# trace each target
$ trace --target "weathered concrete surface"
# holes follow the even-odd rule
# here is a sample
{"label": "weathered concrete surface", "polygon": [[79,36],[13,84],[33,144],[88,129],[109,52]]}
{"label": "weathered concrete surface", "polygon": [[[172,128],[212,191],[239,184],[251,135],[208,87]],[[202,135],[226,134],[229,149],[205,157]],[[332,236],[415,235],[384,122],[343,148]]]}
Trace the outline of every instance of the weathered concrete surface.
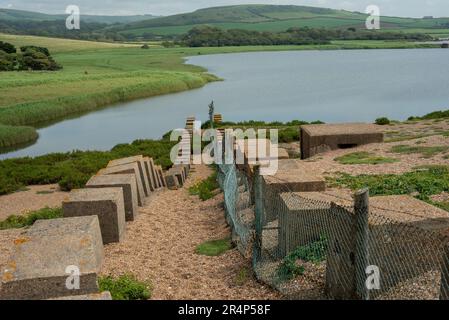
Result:
{"label": "weathered concrete surface", "polygon": [[105,292],[93,294],[82,295],[76,296],[72,296],[56,298],[48,299],[51,300],[59,300],[63,301],[64,300],[69,301],[73,301],[96,300],[100,301],[103,300],[107,301],[112,299],[111,293],[109,291],[105,291]]}
{"label": "weathered concrete surface", "polygon": [[163,170],[161,166],[156,166],[157,175],[159,179],[159,183],[161,188],[167,187],[166,186],[166,182],[164,178],[164,175]]}
{"label": "weathered concrete surface", "polygon": [[333,124],[309,125],[301,126],[301,159],[307,159],[317,154],[337,149],[355,147],[361,145],[372,143],[379,143],[384,141],[384,136],[379,127],[376,125],[360,123],[349,123],[345,124]]}
{"label": "weathered concrete surface", "polygon": [[103,241],[104,244],[112,243],[121,241],[125,233],[125,215],[123,191],[122,188],[95,188],[91,189],[84,189],[72,190],[67,200],[63,202],[62,207],[64,217],[73,217],[97,215],[99,219]]}
{"label": "weathered concrete surface", "polygon": [[165,179],[167,184],[167,188],[171,190],[175,190],[179,189],[179,182],[177,177],[173,173],[167,172],[165,176]]}
{"label": "weathered concrete surface", "polygon": [[89,188],[105,188],[118,187],[122,188],[123,192],[125,211],[125,217],[126,221],[134,221],[138,214],[138,202],[137,187],[135,175],[131,174],[118,174],[114,175],[95,175],[87,182],[86,187]]}
{"label": "weathered concrete surface", "polygon": [[124,174],[134,174],[136,179],[138,195],[138,205],[142,207],[145,203],[145,192],[144,192],[142,180],[140,174],[137,163],[131,163],[129,164],[128,164],[101,169],[98,173],[98,175]]}
{"label": "weathered concrete surface", "polygon": [[107,167],[114,167],[128,164],[137,163],[142,184],[145,195],[147,197],[149,196],[151,192],[149,184],[148,177],[146,173],[145,164],[143,157],[143,156],[139,155],[139,156],[130,157],[126,158],[118,159],[110,161]]}
{"label": "weathered concrete surface", "polygon": [[175,165],[174,164],[173,169],[181,172],[183,176],[183,181],[185,182],[187,178],[188,175],[187,170],[185,165]]}
{"label": "weathered concrete surface", "polygon": [[145,168],[149,183],[150,189],[153,192],[157,190],[158,188],[155,177],[156,177],[156,173],[154,167],[154,163],[153,159],[148,157],[144,157],[144,162]]}
{"label": "weathered concrete surface", "polygon": [[278,170],[276,174],[272,176],[263,176],[263,183],[265,192],[266,210],[266,214],[267,222],[271,222],[278,218],[278,213],[275,207],[276,202],[280,201],[279,194],[285,192],[310,192],[325,191],[326,188],[325,179],[320,175],[315,174],[309,170],[300,161],[294,160],[280,160],[278,163]]}
{"label": "weathered concrete surface", "polygon": [[178,180],[178,183],[181,188],[184,185],[185,181],[184,170],[180,167],[171,167],[173,168],[169,169],[168,173],[175,176]]}
{"label": "weathered concrete surface", "polygon": [[[46,220],[39,220],[19,238],[15,240],[15,249],[2,275],[2,290],[0,294],[0,299],[11,299],[30,300],[47,299],[68,296],[98,293],[97,275],[100,271],[103,259],[103,246],[98,216],[86,216],[73,218]],[[80,274],[80,286],[78,290],[69,290],[66,286],[66,282],[71,273],[66,273],[68,266],[75,266],[79,268]]]}

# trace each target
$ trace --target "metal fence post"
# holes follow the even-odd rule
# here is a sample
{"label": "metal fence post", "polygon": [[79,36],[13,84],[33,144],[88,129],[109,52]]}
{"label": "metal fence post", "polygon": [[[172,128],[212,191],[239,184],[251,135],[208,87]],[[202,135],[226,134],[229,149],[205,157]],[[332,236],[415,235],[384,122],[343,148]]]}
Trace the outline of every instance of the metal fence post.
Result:
{"label": "metal fence post", "polygon": [[355,195],[355,200],[354,207],[356,218],[356,232],[355,255],[355,279],[356,283],[355,285],[357,297],[363,300],[369,300],[369,292],[366,283],[366,269],[368,265],[368,247],[369,227],[368,223],[369,209],[369,189],[366,188],[358,191]]}
{"label": "metal fence post", "polygon": [[255,165],[253,169],[254,174],[253,179],[254,202],[255,204],[255,235],[253,253],[253,267],[255,268],[257,263],[261,257],[261,251],[262,229],[263,212],[264,208],[263,201],[262,178],[260,174],[260,165]]}
{"label": "metal fence post", "polygon": [[440,300],[449,300],[449,244],[447,244],[444,249],[442,265],[441,274],[441,281],[440,296]]}

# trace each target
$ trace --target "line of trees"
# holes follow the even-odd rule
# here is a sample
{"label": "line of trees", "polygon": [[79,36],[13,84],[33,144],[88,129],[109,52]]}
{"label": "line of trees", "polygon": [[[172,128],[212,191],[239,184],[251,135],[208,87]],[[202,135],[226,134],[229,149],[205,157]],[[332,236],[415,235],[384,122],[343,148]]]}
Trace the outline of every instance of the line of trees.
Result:
{"label": "line of trees", "polygon": [[237,29],[225,30],[211,26],[200,26],[192,29],[177,40],[177,44],[193,47],[209,47],[232,46],[255,45],[298,45],[327,44],[334,40],[404,40],[425,41],[432,40],[431,36],[417,33],[385,32],[362,30],[358,30],[354,28],[350,28],[343,30],[339,30],[320,28],[291,28],[283,32],[262,32]]}
{"label": "line of trees", "polygon": [[21,21],[12,21],[0,20],[0,30],[4,33],[24,35],[30,35],[52,37],[64,38],[81,40],[104,41],[126,41],[127,39],[118,33],[107,28],[111,25],[101,23],[83,22],[81,30],[68,30],[65,24],[65,20],[45,21],[33,21],[29,20]]}
{"label": "line of trees", "polygon": [[54,71],[63,68],[53,58],[47,48],[32,46],[24,46],[20,48],[20,52],[18,54],[16,47],[9,43],[0,41],[0,71],[9,71],[32,70],[41,70]]}

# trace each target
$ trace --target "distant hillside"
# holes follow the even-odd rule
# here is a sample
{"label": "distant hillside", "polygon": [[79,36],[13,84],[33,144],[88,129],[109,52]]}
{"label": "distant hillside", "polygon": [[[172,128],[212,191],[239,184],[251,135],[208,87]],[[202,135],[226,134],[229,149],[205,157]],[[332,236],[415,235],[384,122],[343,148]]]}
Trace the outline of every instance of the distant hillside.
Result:
{"label": "distant hillside", "polygon": [[[135,22],[112,28],[122,34],[138,36],[147,35],[157,35],[162,36],[177,35],[185,33],[195,26],[207,24],[216,26],[225,29],[239,29],[263,31],[284,31],[291,27],[314,27],[341,28],[354,27],[363,29],[367,15],[359,12],[302,6],[284,5],[236,5],[201,9],[191,13],[180,14],[143,21]],[[449,28],[449,18],[429,19],[422,19],[391,17],[382,17],[382,28],[407,29],[412,28],[416,29]]]}
{"label": "distant hillside", "polygon": [[[47,14],[36,12],[32,12],[19,10],[7,9],[0,9],[0,20],[7,21],[17,22],[32,21],[36,22],[65,20],[68,16],[65,14]],[[143,20],[148,21],[149,19],[156,18],[156,16],[148,15],[120,16],[86,15],[81,14],[81,20],[85,22],[92,23],[106,24],[125,23],[137,22]]]}

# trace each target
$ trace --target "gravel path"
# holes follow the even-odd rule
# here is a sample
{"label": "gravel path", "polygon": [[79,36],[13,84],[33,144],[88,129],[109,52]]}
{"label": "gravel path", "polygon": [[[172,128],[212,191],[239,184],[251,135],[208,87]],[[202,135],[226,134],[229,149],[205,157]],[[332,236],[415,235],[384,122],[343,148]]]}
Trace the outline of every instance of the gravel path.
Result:
{"label": "gravel path", "polygon": [[209,176],[212,170],[205,166],[195,166],[185,187],[176,191],[163,191],[155,195],[149,204],[141,210],[140,215],[136,221],[127,224],[127,233],[122,243],[105,246],[105,261],[102,273],[106,275],[119,275],[133,272],[140,280],[151,281],[154,287],[152,299],[217,299],[221,300],[232,299],[279,299],[278,293],[255,281],[250,275],[243,284],[236,280],[241,270],[251,270],[250,261],[244,259],[235,248],[218,257],[208,257],[195,254],[196,246],[206,241],[224,238],[230,236],[230,231],[225,221],[222,204],[223,198],[221,194],[210,200],[203,202],[196,197],[188,195],[188,187],[194,183]]}
{"label": "gravel path", "polygon": [[60,207],[62,202],[68,193],[60,191],[59,186],[55,184],[50,185],[32,186],[27,187],[26,191],[19,191],[8,195],[0,196],[0,221],[5,220],[8,216],[26,214],[27,212],[34,211],[47,207],[53,208]]}
{"label": "gravel path", "polygon": [[[352,175],[371,174],[400,174],[412,171],[418,166],[431,165],[440,165],[445,163],[449,163],[447,159],[444,159],[449,153],[439,153],[430,158],[426,158],[421,154],[417,153],[411,154],[403,154],[391,152],[392,147],[400,145],[427,147],[440,146],[449,146],[449,137],[445,137],[441,135],[437,135],[429,137],[398,142],[382,143],[377,143],[359,146],[355,148],[334,150],[316,156],[302,162],[305,167],[312,172],[319,173],[326,175],[331,175],[340,172],[344,172]],[[355,152],[368,152],[378,156],[398,159],[398,162],[373,165],[368,164],[344,165],[334,160],[337,158]]]}

